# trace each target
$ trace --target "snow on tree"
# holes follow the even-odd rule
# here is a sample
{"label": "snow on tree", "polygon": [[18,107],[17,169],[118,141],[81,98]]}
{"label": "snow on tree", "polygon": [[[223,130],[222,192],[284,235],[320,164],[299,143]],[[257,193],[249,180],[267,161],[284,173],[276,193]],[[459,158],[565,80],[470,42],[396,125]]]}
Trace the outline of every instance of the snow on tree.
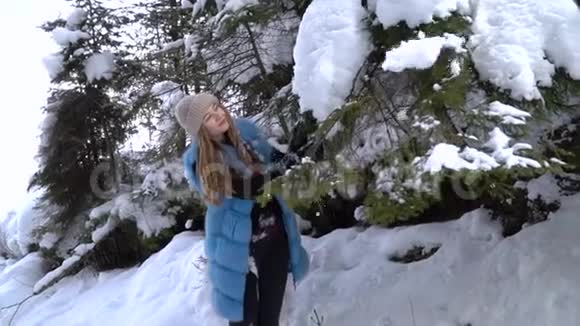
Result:
{"label": "snow on tree", "polygon": [[50,78],[53,79],[57,77],[60,73],[64,71],[63,62],[65,57],[59,54],[53,54],[43,58],[43,63],[48,72]]}
{"label": "snow on tree", "polygon": [[403,20],[409,27],[414,28],[421,24],[429,23],[433,22],[434,18],[447,18],[454,12],[464,15],[469,13],[471,10],[468,0],[437,0],[433,1],[427,0],[413,0],[405,2],[401,2],[396,0],[375,0],[374,10],[378,20],[384,27],[388,27],[396,25]]}
{"label": "snow on tree", "polygon": [[[402,42],[400,46],[386,53],[386,58],[382,66],[383,69],[387,71],[400,72],[406,69],[426,69],[432,67],[439,56],[443,48],[453,48],[458,54],[466,51],[463,47],[464,39],[460,38],[453,34],[448,34],[443,37],[439,36],[427,38],[422,38],[418,40],[411,40],[407,42]],[[460,72],[453,72],[453,75],[458,75]]]}
{"label": "snow on tree", "polygon": [[52,34],[54,39],[59,45],[64,46],[75,43],[82,39],[89,39],[90,35],[85,32],[79,31],[72,31],[66,28],[58,27],[53,30]]}
{"label": "snow on tree", "polygon": [[483,80],[488,80],[502,89],[508,90],[512,98],[530,100],[542,98],[538,87],[551,87],[556,66],[566,68],[572,78],[580,79],[580,45],[577,41],[576,31],[580,28],[580,12],[573,0],[559,0],[547,2],[532,0],[515,1],[503,0],[478,1],[473,26],[474,33],[469,43],[475,65]]}
{"label": "snow on tree", "polygon": [[366,57],[370,50],[369,34],[364,27],[364,20],[368,14],[357,0],[314,0],[307,9],[301,22],[294,50],[294,56],[295,64],[294,69],[293,92],[299,96],[299,102],[302,110],[313,110],[314,116],[320,120],[324,120],[332,110],[343,105],[353,86],[353,82]]}
{"label": "snow on tree", "polygon": [[86,62],[84,71],[87,79],[90,82],[101,79],[111,79],[115,70],[114,55],[108,51],[103,53],[97,53],[93,54],[88,58]]}
{"label": "snow on tree", "polygon": [[79,27],[87,18],[87,12],[84,10],[80,8],[75,8],[67,18],[66,27],[70,29],[74,29]]}

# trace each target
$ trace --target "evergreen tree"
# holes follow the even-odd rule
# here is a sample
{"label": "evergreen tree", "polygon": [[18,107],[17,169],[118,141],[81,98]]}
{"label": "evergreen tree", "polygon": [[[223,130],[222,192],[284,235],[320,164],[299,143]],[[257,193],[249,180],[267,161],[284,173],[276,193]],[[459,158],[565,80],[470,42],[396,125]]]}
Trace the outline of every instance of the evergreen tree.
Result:
{"label": "evergreen tree", "polygon": [[[51,72],[53,86],[48,104],[44,109],[46,116],[43,127],[42,141],[39,150],[40,167],[31,180],[29,187],[39,187],[45,189],[42,199],[62,208],[53,223],[66,223],[83,210],[100,202],[98,189],[118,189],[119,184],[116,158],[119,145],[127,138],[131,113],[115,90],[127,84],[126,73],[132,69],[123,59],[128,53],[120,48],[121,27],[130,21],[127,17],[115,14],[113,10],[105,8],[100,1],[90,0],[79,0],[74,2],[76,8],[67,20],[60,19],[45,23],[41,28],[50,33],[62,47],[60,52],[51,56],[58,59]],[[99,165],[106,161],[110,162],[104,179],[91,180],[93,173]]]}
{"label": "evergreen tree", "polygon": [[[385,53],[404,45],[408,41],[429,38],[452,39],[457,41],[470,35],[470,21],[459,14],[411,28],[403,22],[387,28],[375,23],[368,24],[373,46],[355,80],[346,104],[331,113],[310,136],[312,145],[307,155],[313,157],[317,149],[324,146],[324,157],[320,162],[306,161],[285,176],[272,182],[270,192],[283,194],[293,207],[302,212],[338,194],[347,199],[357,200],[364,196],[364,210],[368,222],[386,225],[425,222],[442,215],[458,217],[469,210],[482,205],[501,211],[523,195],[514,188],[515,182],[532,178],[548,171],[561,172],[563,167],[554,157],[555,152],[548,153],[544,143],[530,137],[530,124],[540,122],[552,113],[565,111],[569,101],[580,94],[571,87],[564,89],[558,87],[541,89],[545,98],[560,98],[560,104],[555,101],[516,101],[507,93],[480,79],[469,52],[451,45],[445,46],[433,64],[427,68],[403,69],[394,72],[385,69]],[[443,156],[457,156],[457,167],[431,165]],[[576,83],[560,72],[555,78],[562,83]],[[371,11],[368,22],[377,21]],[[531,146],[524,141],[533,141],[535,145]],[[507,107],[513,115],[504,113]]]}

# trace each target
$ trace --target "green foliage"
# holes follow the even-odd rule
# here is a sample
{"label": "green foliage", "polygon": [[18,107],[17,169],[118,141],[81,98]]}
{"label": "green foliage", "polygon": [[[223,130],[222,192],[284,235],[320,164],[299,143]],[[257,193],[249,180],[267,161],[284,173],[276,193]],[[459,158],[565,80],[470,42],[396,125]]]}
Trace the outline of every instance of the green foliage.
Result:
{"label": "green foliage", "polygon": [[320,163],[311,162],[302,164],[287,171],[286,175],[282,178],[277,178],[264,185],[264,192],[256,199],[259,204],[264,205],[270,199],[272,195],[277,195],[282,197],[287,203],[291,207],[295,209],[305,208],[309,206],[319,198],[328,192],[331,188],[330,181],[325,177],[332,177],[332,173],[327,170],[324,176],[321,174]]}
{"label": "green foliage", "polygon": [[554,130],[544,137],[541,141],[545,148],[546,148],[545,155],[550,158],[554,157],[566,163],[567,165],[563,167],[564,170],[576,173],[580,171],[580,118],[576,118],[569,123]]}
{"label": "green foliage", "polygon": [[411,28],[404,22],[399,23],[386,29],[380,24],[373,24],[369,19],[369,28],[374,46],[383,50],[388,50],[398,46],[401,42],[416,38],[419,31],[425,32],[426,37],[441,36],[447,33],[452,33],[461,36],[465,36],[469,34],[470,30],[470,24],[466,17],[456,14],[454,14],[444,19],[436,18],[433,23],[425,24],[421,24],[415,28]]}
{"label": "green foliage", "polygon": [[39,151],[43,163],[30,181],[29,188],[36,187],[41,187],[47,190],[43,195],[42,199],[63,207],[59,219],[67,220],[79,213],[85,206],[96,199],[92,188],[97,186],[101,189],[108,189],[104,184],[107,180],[92,180],[93,173],[102,162],[104,157],[110,157],[116,146],[126,139],[126,130],[129,117],[124,114],[123,108],[111,102],[107,96],[100,90],[87,87],[86,92],[66,91],[56,93],[57,101],[46,108],[47,113],[54,122],[50,129],[44,130],[45,143],[41,144]]}
{"label": "green foliage", "polygon": [[[420,99],[422,99],[423,107],[432,109],[430,111],[449,109],[461,110],[465,107],[466,96],[471,87],[471,84],[474,79],[474,75],[469,57],[464,55],[458,55],[451,50],[444,50],[431,69],[420,71],[417,72],[417,92]],[[455,77],[451,77],[450,66],[453,60],[458,64],[461,70],[459,75]],[[442,88],[438,91],[434,91],[433,84],[439,84]]]}
{"label": "green foliage", "polygon": [[432,204],[433,200],[428,194],[407,190],[400,196],[405,199],[397,200],[390,199],[387,194],[371,191],[365,199],[365,211],[367,215],[367,221],[372,224],[387,226],[402,221],[407,221],[418,216]]}
{"label": "green foliage", "polygon": [[414,220],[429,221],[432,217],[425,215],[434,213],[429,211],[432,207],[439,206],[448,208],[441,214],[452,214],[461,207],[454,207],[457,200],[477,203],[497,209],[503,206],[509,206],[512,201],[516,200],[517,191],[514,187],[515,182],[519,180],[529,180],[549,171],[556,173],[561,170],[557,166],[541,169],[532,169],[520,167],[504,168],[499,168],[489,171],[464,169],[459,171],[445,169],[437,173],[418,175],[416,170],[409,164],[394,162],[391,166],[392,173],[387,180],[379,181],[382,183],[389,182],[389,190],[372,189],[368,194],[364,202],[368,223],[389,226],[403,224],[412,224]]}
{"label": "green foliage", "polygon": [[563,112],[574,113],[580,106],[580,102],[574,102],[572,98],[580,96],[580,81],[569,78],[571,77],[562,69],[560,68],[556,70],[556,74],[552,77],[553,81],[551,87],[540,88],[540,89],[547,111],[552,112]]}
{"label": "green foliage", "polygon": [[288,206],[297,211],[298,213],[307,211],[312,205],[318,203],[326,196],[334,190],[337,190],[342,193],[347,193],[349,187],[356,187],[367,182],[365,172],[345,166],[336,161],[328,161],[314,162],[310,162],[305,162],[288,170],[284,176],[274,179],[263,186],[264,192],[256,199],[259,204],[263,205],[274,195],[280,196],[287,202]]}
{"label": "green foliage", "polygon": [[461,36],[467,36],[470,34],[471,24],[469,20],[464,16],[455,13],[450,16],[443,19],[439,18],[434,19],[433,23],[419,25],[416,29],[424,32],[427,37],[440,36],[446,33],[452,33]]}
{"label": "green foliage", "polygon": [[220,21],[221,27],[225,36],[230,36],[237,31],[240,26],[244,26],[248,27],[254,24],[261,25],[269,23],[278,12],[277,6],[274,4],[266,4],[263,3],[246,6],[239,11],[228,15]]}
{"label": "green foliage", "polygon": [[369,28],[374,46],[383,50],[388,50],[397,46],[403,41],[414,38],[416,33],[403,22],[401,22],[396,25],[392,26],[385,30],[381,24],[371,24]]}
{"label": "green foliage", "polygon": [[139,238],[141,247],[143,251],[143,254],[147,257],[154,253],[159,251],[169,243],[175,234],[172,228],[168,228],[162,230],[156,235],[148,237],[145,236],[141,233],[139,233]]}
{"label": "green foliage", "polygon": [[92,242],[92,232],[98,228],[104,226],[110,218],[118,219],[118,216],[111,215],[110,213],[106,213],[108,214],[103,214],[95,218],[89,220],[85,223],[86,227],[85,231],[81,235],[79,239],[82,243],[88,243]]}
{"label": "green foliage", "polygon": [[189,196],[185,198],[171,199],[167,201],[166,208],[162,214],[165,215],[174,216],[176,223],[174,230],[175,234],[186,229],[185,225],[189,219],[193,221],[192,226],[193,230],[199,229],[203,229],[206,210],[206,206],[199,200],[193,199]]}
{"label": "green foliage", "polygon": [[[314,158],[317,162],[305,162],[267,185],[260,204],[274,194],[282,196],[297,212],[306,212],[334,192],[348,193],[349,187],[370,188],[364,195],[370,223],[388,226],[421,218],[437,205],[444,205],[454,198],[442,185],[452,184],[463,195],[488,204],[504,204],[514,198],[513,183],[518,180],[526,180],[547,171],[562,171],[555,163],[549,169],[503,168],[490,171],[446,170],[436,174],[423,174],[412,162],[440,142],[479,149],[491,129],[501,124],[500,118],[487,116],[482,112],[494,99],[521,108],[550,123],[555,112],[574,112],[578,105],[572,99],[580,94],[580,82],[572,81],[564,71],[557,70],[552,88],[540,88],[545,101],[518,102],[489,82],[480,81],[469,52],[457,53],[451,49],[444,49],[431,68],[422,70],[409,69],[401,73],[383,72],[380,68],[385,52],[408,40],[419,38],[419,31],[430,37],[451,33],[468,38],[471,33],[469,20],[457,14],[412,28],[403,23],[384,29],[371,12],[367,25],[374,47],[346,103],[317,125],[307,118],[294,139],[291,135],[292,124],[298,119],[298,102],[290,87],[294,72],[291,64],[282,64],[266,70],[258,52],[252,45],[277,20],[286,18],[294,11],[301,17],[311,0],[294,0],[250,5],[236,12],[226,12],[218,18],[217,2],[210,0],[194,18],[190,10],[180,10],[178,1],[155,1],[134,5],[139,10],[130,14],[124,9],[109,9],[97,0],[77,0],[76,5],[83,8],[92,5],[94,9],[82,27],[94,37],[61,50],[65,60],[65,70],[53,81],[56,89],[47,110],[57,115],[54,130],[45,134],[48,145],[40,150],[45,163],[34,177],[31,186],[47,187],[47,200],[68,207],[68,217],[101,201],[91,193],[88,180],[95,166],[111,159],[132,130],[129,126],[137,116],[152,131],[164,132],[167,124],[158,130],[153,121],[171,112],[147,91],[158,81],[172,80],[183,93],[212,91],[225,100],[236,116],[263,113],[262,117],[279,119],[284,130],[283,143],[307,143],[308,150],[300,153]],[[359,132],[381,123],[389,126],[389,147],[377,155],[379,159],[360,170],[344,165],[343,159],[354,147],[367,145],[355,143]],[[83,63],[91,53],[109,51],[116,55],[117,70],[113,79],[89,84],[84,77]],[[554,144],[547,140],[532,150],[519,152],[543,163],[542,146],[551,149],[548,154],[580,165],[578,142]],[[160,156],[143,156],[127,164],[138,167],[144,160],[152,161],[180,154],[185,146],[185,135],[167,127],[167,141],[154,150]],[[175,216],[178,227],[195,214],[196,222],[203,212],[197,201],[187,202],[172,197],[166,201],[162,214]],[[175,227],[150,238],[139,235],[139,245],[149,254],[158,250],[181,228]],[[158,51],[162,45],[179,40],[187,35],[194,36],[193,52],[181,47],[168,51]],[[389,167],[394,170],[390,190],[376,188],[378,171]],[[527,126],[501,126],[515,142],[527,136]],[[253,78],[244,84],[235,80],[239,67],[261,71]],[[81,238],[83,242],[90,240],[90,231],[113,217],[107,215],[95,220]],[[126,27],[135,22],[143,29],[127,38]],[[47,32],[67,23],[60,19],[43,25]],[[431,128],[418,128],[415,122],[439,122]],[[96,182],[106,183],[116,174],[112,170]],[[294,37],[298,26],[294,24],[283,31]],[[451,64],[459,66],[460,75],[452,76]],[[79,55],[73,55],[79,48],[88,50]],[[479,140],[467,139],[466,134],[478,136]],[[483,91],[480,100],[475,91]],[[480,103],[470,103],[474,96]]]}
{"label": "green foliage", "polygon": [[[372,114],[374,110],[369,98],[357,98],[346,104],[342,107],[334,111],[328,118],[321,122],[318,128],[313,133],[314,143],[318,146],[324,142],[325,156],[328,159],[334,159],[339,152],[348,144],[351,142],[355,131],[356,123],[362,116]],[[330,130],[338,125],[340,126],[339,130],[332,137],[328,137]]]}
{"label": "green foliage", "polygon": [[[46,190],[41,199],[62,208],[54,217],[54,222],[64,222],[62,227],[67,227],[67,222],[85,209],[100,202],[94,188],[109,189],[118,185],[115,157],[118,147],[126,141],[131,129],[130,124],[133,114],[117,93],[115,87],[125,87],[130,70],[135,70],[135,66],[122,60],[129,54],[122,46],[121,28],[125,25],[135,21],[113,9],[106,7],[98,0],[75,0],[74,6],[87,12],[86,18],[78,27],[91,36],[76,43],[62,47],[59,53],[63,58],[63,71],[52,80],[53,88],[47,105],[44,109],[47,116],[42,136],[44,140],[39,147],[38,156],[41,162],[39,170],[35,173],[29,183],[29,188],[42,188]],[[85,62],[92,54],[111,52],[115,57],[116,68],[112,79],[88,80],[85,71]],[[67,24],[63,19],[45,23],[42,27],[47,33]],[[105,161],[111,162],[108,169],[98,177],[94,174]]]}
{"label": "green foliage", "polygon": [[50,270],[52,270],[60,266],[64,260],[64,259],[57,254],[56,248],[46,249],[48,248],[40,247],[40,252],[42,256],[46,261],[48,266],[46,267]]}

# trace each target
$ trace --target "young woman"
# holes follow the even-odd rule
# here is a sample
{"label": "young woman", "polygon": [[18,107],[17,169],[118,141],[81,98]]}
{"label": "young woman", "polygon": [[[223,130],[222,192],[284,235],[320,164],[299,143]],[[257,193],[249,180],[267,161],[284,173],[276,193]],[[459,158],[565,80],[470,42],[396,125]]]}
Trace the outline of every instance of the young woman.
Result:
{"label": "young woman", "polygon": [[178,122],[194,140],[183,155],[185,174],[189,182],[203,197],[207,207],[205,219],[205,253],[208,259],[208,274],[212,289],[212,304],[219,314],[230,321],[230,325],[245,326],[278,326],[288,272],[293,274],[294,285],[304,277],[309,267],[309,258],[301,243],[300,234],[292,210],[277,196],[273,196],[264,207],[254,200],[262,191],[265,182],[282,174],[289,164],[293,164],[292,156],[282,154],[270,145],[254,123],[247,119],[241,118],[234,119],[214,95],[204,93],[186,97],[176,105],[175,112]]}

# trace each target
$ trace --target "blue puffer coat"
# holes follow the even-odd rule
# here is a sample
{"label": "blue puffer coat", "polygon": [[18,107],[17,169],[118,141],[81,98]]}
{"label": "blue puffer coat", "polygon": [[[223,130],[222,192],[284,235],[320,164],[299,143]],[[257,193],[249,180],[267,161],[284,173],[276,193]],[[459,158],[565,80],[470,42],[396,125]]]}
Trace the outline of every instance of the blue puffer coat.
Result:
{"label": "blue puffer coat", "polygon": [[[217,206],[206,202],[207,210],[205,218],[205,253],[208,259],[208,273],[212,288],[212,303],[218,314],[231,321],[238,321],[243,320],[243,304],[246,276],[249,270],[249,255],[252,225],[250,214],[255,203],[254,200],[241,199],[233,197],[227,197]],[[294,214],[281,198],[276,197],[282,207],[285,230],[288,236],[290,257],[289,270],[292,274],[295,283],[301,280],[306,274],[309,268],[309,256],[301,244],[301,240]],[[237,118],[235,123],[244,142],[252,147],[259,157],[264,160],[263,164],[268,164],[272,152],[272,148],[255,124],[250,120],[243,118]],[[190,185],[201,194],[202,186],[192,166],[197,159],[198,145],[194,142],[188,148],[183,155],[185,175]]]}

